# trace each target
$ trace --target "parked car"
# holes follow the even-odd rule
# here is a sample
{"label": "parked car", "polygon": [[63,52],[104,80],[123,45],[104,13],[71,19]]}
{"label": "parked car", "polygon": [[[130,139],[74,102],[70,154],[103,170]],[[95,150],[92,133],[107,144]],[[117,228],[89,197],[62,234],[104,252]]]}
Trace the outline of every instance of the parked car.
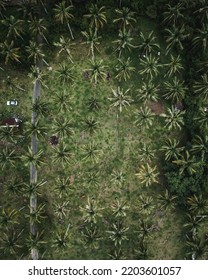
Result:
{"label": "parked car", "polygon": [[10,106],[17,106],[18,104],[17,100],[9,100],[11,101],[7,101],[7,105]]}

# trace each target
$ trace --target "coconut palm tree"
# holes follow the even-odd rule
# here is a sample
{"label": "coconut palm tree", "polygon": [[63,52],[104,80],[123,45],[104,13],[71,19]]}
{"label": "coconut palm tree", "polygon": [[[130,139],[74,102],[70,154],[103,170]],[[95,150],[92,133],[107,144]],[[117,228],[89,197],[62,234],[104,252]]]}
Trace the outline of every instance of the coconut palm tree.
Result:
{"label": "coconut palm tree", "polygon": [[3,251],[6,256],[8,253],[13,256],[17,256],[17,253],[20,248],[22,248],[22,245],[20,245],[19,240],[23,232],[23,230],[22,230],[19,232],[18,233],[13,230],[8,233],[8,234],[4,232],[0,237],[1,244],[0,249],[0,250],[4,250]]}
{"label": "coconut palm tree", "polygon": [[39,41],[41,41],[40,37],[41,38],[42,38],[47,42],[45,43],[49,44],[47,39],[46,36],[45,36],[48,30],[47,29],[46,24],[44,19],[42,19],[34,17],[33,19],[32,17],[32,19],[28,21],[29,26],[29,30],[35,39],[38,38],[39,38]]}
{"label": "coconut palm tree", "polygon": [[141,238],[143,241],[147,239],[147,236],[148,238],[151,234],[153,230],[152,224],[149,220],[145,219],[140,219],[139,222],[139,227],[137,231],[138,232],[139,238]]}
{"label": "coconut palm tree", "polygon": [[129,104],[134,101],[133,100],[130,96],[129,93],[130,89],[127,89],[124,93],[124,90],[119,87],[118,86],[116,90],[112,90],[112,97],[110,97],[107,99],[111,101],[111,107],[113,107],[117,108],[119,113],[121,113],[123,109],[124,109],[128,108],[126,107],[131,105]]}
{"label": "coconut palm tree", "polygon": [[54,212],[55,216],[59,219],[57,220],[63,220],[63,217],[64,219],[69,211],[68,207],[69,201],[64,201],[60,203],[56,203],[55,201],[54,206]]}
{"label": "coconut palm tree", "polygon": [[143,55],[143,56],[147,56],[151,54],[149,53],[158,52],[160,50],[160,46],[156,43],[156,36],[155,36],[153,31],[152,31],[147,34],[145,34],[141,31],[139,34],[141,42],[138,45],[138,47],[140,51]]}
{"label": "coconut palm tree", "polygon": [[136,13],[132,11],[127,7],[123,7],[120,9],[116,9],[115,11],[117,15],[117,19],[116,17],[113,21],[113,23],[118,23],[120,25],[120,29],[125,30],[126,30],[127,27],[132,27],[132,23],[136,23],[135,15]]}
{"label": "coconut palm tree", "polygon": [[8,169],[12,166],[15,166],[15,164],[18,158],[15,154],[15,150],[12,150],[6,147],[6,148],[3,149],[0,154],[0,166],[2,170],[7,169]]}
{"label": "coconut palm tree", "polygon": [[146,195],[142,194],[140,196],[139,194],[138,201],[138,210],[141,215],[146,217],[147,216],[151,215],[151,214],[153,211],[155,207],[154,204],[153,197],[151,196]]}
{"label": "coconut palm tree", "polygon": [[111,180],[112,184],[117,186],[122,187],[126,180],[125,175],[123,171],[113,170],[113,172],[111,174]]}
{"label": "coconut palm tree", "polygon": [[30,219],[30,225],[39,223],[39,225],[42,221],[42,219],[46,218],[45,211],[45,204],[40,203],[36,208],[32,207],[29,207],[30,211],[30,213],[25,215],[25,217],[29,217]]}
{"label": "coconut palm tree", "polygon": [[127,51],[127,49],[130,53],[133,47],[134,48],[136,47],[132,44],[133,38],[132,36],[131,38],[130,30],[119,30],[118,39],[112,42],[118,45],[115,51],[118,52],[118,58],[121,58],[122,53]]}
{"label": "coconut palm tree", "polygon": [[13,94],[15,90],[19,90],[25,92],[25,89],[22,88],[18,85],[16,80],[11,78],[9,75],[2,81],[5,83],[5,87],[10,90],[11,90]]}
{"label": "coconut palm tree", "polygon": [[204,160],[206,155],[208,154],[208,136],[205,135],[203,138],[198,135],[196,135],[193,140],[193,143],[191,151],[194,153],[200,153],[202,160]]}
{"label": "coconut palm tree", "polygon": [[32,107],[32,111],[35,113],[37,118],[42,117],[47,117],[49,114],[49,108],[48,103],[40,99],[40,97],[39,97],[33,102]]}
{"label": "coconut palm tree", "polygon": [[166,53],[169,53],[171,49],[176,47],[177,48],[180,50],[183,50],[184,48],[182,42],[190,35],[186,33],[186,29],[184,25],[180,26],[182,27],[176,27],[174,24],[171,29],[165,29],[166,33],[167,33],[166,40],[167,44],[168,44],[166,49]]}
{"label": "coconut palm tree", "polygon": [[21,35],[23,32],[23,20],[17,19],[12,15],[9,16],[11,17],[7,17],[2,20],[1,21],[1,22],[5,27],[7,31],[7,35],[6,37],[11,39],[15,38],[15,39],[20,37],[23,41],[24,40],[22,36]]}
{"label": "coconut palm tree", "polygon": [[181,72],[179,71],[185,68],[181,65],[181,60],[180,55],[176,56],[173,56],[171,53],[170,58],[170,62],[163,65],[167,68],[167,71],[165,75],[165,76],[172,77],[170,76],[175,75]]}
{"label": "coconut palm tree", "polygon": [[103,60],[100,60],[99,62],[95,59],[96,60],[91,59],[90,62],[90,68],[86,69],[86,71],[89,71],[91,75],[91,81],[95,83],[96,84],[98,84],[99,81],[104,80],[105,80],[106,76],[106,74],[104,70],[106,67],[107,66],[103,65]]}
{"label": "coconut palm tree", "polygon": [[65,36],[60,36],[59,41],[60,42],[55,42],[54,45],[55,46],[59,49],[58,50],[57,56],[61,55],[62,53],[65,57],[65,54],[69,59],[71,63],[73,63],[71,50],[73,49],[73,46],[75,46],[75,43],[71,42],[71,39],[69,38],[63,37]]}
{"label": "coconut palm tree", "polygon": [[180,81],[175,75],[174,79],[172,79],[172,82],[164,82],[164,92],[163,97],[164,95],[165,99],[170,100],[174,103],[176,102],[180,102],[183,98],[184,100],[185,93],[187,89],[188,88],[184,86],[184,82]]}
{"label": "coconut palm tree", "polygon": [[147,244],[147,242],[146,241],[142,239],[139,243],[139,247],[138,245],[137,250],[135,250],[137,254],[137,259],[140,260],[146,260],[150,259],[149,250]]}
{"label": "coconut palm tree", "polygon": [[198,122],[199,126],[200,127],[202,131],[206,131],[208,127],[208,113],[206,109],[204,108],[200,108],[199,112],[197,117],[194,118],[194,120]]}
{"label": "coconut palm tree", "polygon": [[54,92],[54,94],[52,98],[53,98],[54,104],[56,104],[57,108],[59,113],[65,113],[70,110],[72,109],[70,99],[70,94],[64,89],[63,91],[63,89],[60,91]]}
{"label": "coconut palm tree", "polygon": [[116,70],[118,74],[114,77],[117,79],[121,82],[123,80],[128,81],[126,80],[130,79],[131,73],[135,71],[135,67],[132,67],[131,65],[131,61],[129,56],[127,60],[118,59],[118,64],[116,66]]}
{"label": "coconut palm tree", "polygon": [[17,210],[13,209],[8,209],[2,208],[0,214],[0,227],[3,231],[6,227],[7,230],[14,226],[15,225],[20,223],[17,221],[17,217],[19,212]]}
{"label": "coconut palm tree", "polygon": [[17,138],[15,134],[15,127],[5,126],[7,127],[0,127],[0,141],[5,142],[12,143],[16,143],[16,138]]}
{"label": "coconut palm tree", "polygon": [[94,116],[87,116],[83,121],[83,125],[84,131],[88,131],[91,135],[92,134],[98,129],[99,123],[99,122],[95,120]]}
{"label": "coconut palm tree", "polygon": [[160,64],[157,62],[159,61],[158,58],[154,57],[150,54],[151,55],[146,56],[142,59],[141,57],[140,60],[140,66],[143,68],[137,72],[142,75],[146,75],[147,79],[153,79],[153,77],[155,77],[159,74],[159,70]]}
{"label": "coconut palm tree", "polygon": [[142,106],[144,107],[140,107],[140,109],[135,111],[135,119],[134,123],[138,126],[140,127],[144,127],[148,129],[153,125],[153,121],[155,117],[155,116],[154,112],[153,114],[150,108],[146,106]]}
{"label": "coconut palm tree", "polygon": [[120,247],[116,247],[112,249],[110,254],[108,254],[110,258],[110,259],[115,260],[124,260],[125,258],[125,256],[123,252]]}
{"label": "coconut palm tree", "polygon": [[187,252],[186,254],[189,258],[190,256],[192,260],[201,259],[206,259],[206,257],[208,246],[207,238],[205,237],[200,238],[198,234],[195,234],[191,236],[191,237],[187,235],[187,239],[186,243],[188,248],[187,247]]}
{"label": "coconut palm tree", "polygon": [[85,40],[85,41],[81,43],[89,46],[89,49],[88,54],[89,56],[91,52],[92,58],[93,61],[95,58],[95,49],[98,53],[99,51],[97,46],[101,43],[100,42],[101,37],[97,35],[97,32],[91,28],[90,27],[88,32],[86,31],[81,31],[82,35],[83,35]]}
{"label": "coconut palm tree", "polygon": [[173,195],[166,189],[164,193],[163,194],[159,194],[157,198],[159,202],[160,207],[166,211],[166,210],[170,209],[174,209],[176,205],[177,196],[175,195]]}
{"label": "coconut palm tree", "polygon": [[41,191],[39,190],[48,182],[44,180],[42,180],[38,182],[32,182],[28,184],[26,183],[24,183],[24,192],[23,192],[26,197],[31,197],[32,195],[36,196],[40,196],[41,195]]}
{"label": "coconut palm tree", "polygon": [[60,64],[59,63],[59,67],[56,71],[57,75],[57,77],[60,81],[60,83],[64,85],[70,82],[73,82],[74,80],[73,69],[74,68],[70,66],[64,62]]}
{"label": "coconut palm tree", "polygon": [[202,222],[204,218],[203,216],[190,214],[189,213],[185,215],[185,224],[184,222],[183,226],[186,230],[191,232],[194,236],[195,235],[201,225]]}
{"label": "coconut palm tree", "polygon": [[5,189],[6,193],[9,193],[13,195],[13,196],[15,195],[19,196],[18,195],[22,194],[22,192],[23,182],[22,184],[19,180],[19,178],[15,178],[10,181],[5,182]]}
{"label": "coconut palm tree", "polygon": [[94,187],[98,187],[100,183],[100,173],[95,171],[89,171],[91,172],[87,172],[87,176],[86,180],[87,186],[91,187],[89,188]]}
{"label": "coconut palm tree", "polygon": [[194,88],[194,92],[199,95],[204,102],[207,102],[208,100],[208,74],[205,74],[201,76],[201,80],[196,82],[195,81]]}
{"label": "coconut palm tree", "polygon": [[31,250],[29,251],[36,249],[37,251],[41,251],[43,245],[47,243],[46,241],[43,241],[44,231],[39,232],[38,230],[35,235],[30,234],[28,238],[26,239],[26,243],[28,250]]}
{"label": "coconut palm tree", "polygon": [[155,154],[156,150],[152,148],[153,147],[149,144],[151,143],[143,143],[143,141],[138,149],[138,152],[139,156],[141,159],[141,161],[146,161],[144,162],[149,161],[149,162],[151,161],[155,158]]}
{"label": "coconut palm tree", "polygon": [[165,145],[164,145],[159,149],[164,152],[165,152],[165,160],[170,161],[168,160],[177,159],[180,157],[181,153],[184,149],[184,147],[179,147],[178,144],[179,146],[179,141],[175,139],[172,139],[168,138],[165,143]]}
{"label": "coconut palm tree", "polygon": [[87,102],[87,104],[86,104],[89,111],[91,112],[95,112],[99,110],[100,108],[100,103],[98,99],[99,98],[94,97],[90,97]]}
{"label": "coconut palm tree", "polygon": [[158,182],[157,178],[159,174],[160,173],[156,172],[157,167],[155,166],[151,167],[147,162],[145,165],[141,165],[139,169],[139,172],[135,174],[140,180],[141,184],[145,185],[147,187],[153,184],[154,183],[158,183]]}
{"label": "coconut palm tree", "polygon": [[65,24],[67,25],[70,32],[71,38],[74,39],[73,35],[69,22],[74,16],[70,13],[73,8],[73,6],[71,5],[67,5],[67,3],[66,1],[62,1],[58,4],[56,4],[54,10],[53,8],[55,15],[55,19],[58,23],[59,22],[64,25]]}
{"label": "coconut palm tree", "polygon": [[37,1],[31,0],[22,0],[21,5],[19,5],[18,9],[17,9],[20,13],[23,19],[25,20],[29,19],[34,18],[34,17],[39,15],[38,6],[36,2]]}
{"label": "coconut palm tree", "polygon": [[95,224],[100,217],[102,217],[101,210],[102,212],[103,208],[100,208],[98,204],[94,198],[87,197],[87,203],[84,207],[80,207],[80,210],[82,214],[82,217],[85,223],[91,223]]}
{"label": "coconut palm tree", "polygon": [[54,149],[54,153],[52,157],[53,157],[53,163],[58,163],[59,165],[59,162],[62,166],[66,166],[65,165],[70,163],[71,161],[72,154],[69,150],[67,146],[65,144],[61,143],[61,144],[55,147]]}
{"label": "coconut palm tree", "polygon": [[101,155],[101,151],[97,143],[93,141],[90,141],[90,142],[84,145],[83,144],[82,151],[82,160],[87,162],[91,161],[89,162],[97,163],[99,160]]}
{"label": "coconut palm tree", "polygon": [[28,147],[28,151],[23,155],[22,154],[21,158],[23,162],[26,166],[30,166],[32,163],[34,167],[38,169],[39,168],[40,168],[43,163],[44,165],[43,154],[43,150],[39,150],[38,152],[34,153],[30,147]]}
{"label": "coconut palm tree", "polygon": [[121,221],[122,220],[118,220],[117,222],[112,224],[112,229],[109,231],[106,232],[109,234],[109,238],[113,241],[115,246],[118,247],[120,247],[123,241],[128,240],[127,236],[126,234],[129,229],[129,228],[124,226]]}
{"label": "coconut palm tree", "polygon": [[13,61],[20,62],[19,58],[20,58],[19,52],[19,48],[15,48],[14,46],[14,42],[13,39],[10,43],[6,41],[5,42],[0,44],[0,52],[5,58],[5,64],[7,64],[10,60]]}
{"label": "coconut palm tree", "polygon": [[[32,66],[31,68],[31,72],[27,75],[32,79],[33,79],[34,86],[38,81],[38,84],[48,89],[48,87],[45,82],[47,76],[40,68],[36,66]],[[38,96],[37,97],[38,99]],[[34,101],[35,103],[35,100]]]}
{"label": "coconut palm tree", "polygon": [[192,175],[197,172],[197,170],[202,163],[201,161],[197,160],[195,156],[191,156],[188,150],[186,150],[184,155],[181,155],[179,159],[173,161],[173,163],[174,163],[180,167],[179,172],[181,174],[185,172],[186,172],[190,175]]}
{"label": "coconut palm tree", "polygon": [[96,33],[99,29],[103,28],[104,24],[107,23],[106,13],[105,10],[105,6],[103,6],[99,8],[97,5],[98,4],[91,4],[91,6],[89,8],[89,14],[84,15],[85,18],[89,19],[90,23],[90,27],[96,31]]}
{"label": "coconut palm tree", "polygon": [[201,5],[198,10],[197,10],[193,13],[196,14],[199,18],[202,23],[207,21],[208,19],[208,7],[205,2],[206,1],[202,1]]}
{"label": "coconut palm tree", "polygon": [[200,29],[196,29],[196,34],[193,39],[192,42],[193,40],[193,46],[194,48],[198,48],[199,50],[203,50],[203,51],[205,54],[208,48],[208,24],[205,24],[203,23],[201,28]]}
{"label": "coconut palm tree", "polygon": [[189,209],[193,214],[198,215],[202,215],[202,216],[207,214],[208,206],[207,200],[204,198],[202,194],[197,195],[195,194],[187,198],[187,205]]}
{"label": "coconut palm tree", "polygon": [[122,201],[118,199],[116,199],[116,200],[111,206],[113,212],[112,212],[115,217],[117,218],[122,217],[126,217],[128,209],[129,209],[129,206],[127,206],[125,201]]}
{"label": "coconut palm tree", "polygon": [[166,5],[167,10],[163,13],[164,19],[164,23],[170,25],[170,26],[175,25],[177,25],[179,22],[180,21],[184,19],[184,14],[182,13],[184,9],[183,4],[184,3],[179,3],[173,6],[172,6],[169,4]]}
{"label": "coconut palm tree", "polygon": [[98,242],[101,238],[101,236],[99,234],[97,225],[92,223],[90,224],[85,226],[81,233],[82,233],[84,243],[84,247],[85,246],[92,248],[98,249]]}
{"label": "coconut palm tree", "polygon": [[54,121],[52,128],[54,133],[58,135],[61,139],[63,139],[67,137],[72,137],[74,133],[74,131],[72,127],[72,123],[71,120],[68,120],[64,118],[56,118]]}
{"label": "coconut palm tree", "polygon": [[56,248],[55,249],[59,251],[62,250],[66,250],[67,246],[68,248],[69,240],[69,232],[70,224],[68,224],[66,231],[60,232],[56,232],[56,233],[53,244],[52,246]]}
{"label": "coconut palm tree", "polygon": [[159,92],[159,87],[154,84],[151,79],[147,80],[148,81],[143,82],[139,89],[137,91],[139,92],[138,97],[145,105],[150,101],[154,101],[157,102],[159,98],[158,94]]}
{"label": "coconut palm tree", "polygon": [[161,114],[161,116],[165,118],[165,123],[166,123],[164,127],[167,127],[169,131],[170,130],[177,129],[181,130],[184,123],[183,116],[185,112],[186,111],[181,111],[177,110],[172,106],[173,107],[166,109],[169,111],[166,113]]}
{"label": "coconut palm tree", "polygon": [[31,58],[34,63],[34,65],[37,65],[37,61],[38,63],[41,59],[45,61],[46,65],[47,65],[46,61],[44,59],[45,56],[41,48],[42,46],[42,45],[37,43],[36,41],[31,40],[30,39],[28,47],[27,45],[26,48],[26,52],[28,53],[28,57],[30,60]]}
{"label": "coconut palm tree", "polygon": [[29,123],[31,122],[26,123],[26,135],[30,137],[33,135],[38,139],[43,138],[45,138],[46,137],[48,128],[42,123],[41,123],[39,119],[34,122],[36,123]]}
{"label": "coconut palm tree", "polygon": [[56,179],[56,183],[55,190],[58,194],[60,198],[61,198],[68,193],[68,192],[70,188],[70,177],[66,177],[62,178],[63,177],[59,177]]}

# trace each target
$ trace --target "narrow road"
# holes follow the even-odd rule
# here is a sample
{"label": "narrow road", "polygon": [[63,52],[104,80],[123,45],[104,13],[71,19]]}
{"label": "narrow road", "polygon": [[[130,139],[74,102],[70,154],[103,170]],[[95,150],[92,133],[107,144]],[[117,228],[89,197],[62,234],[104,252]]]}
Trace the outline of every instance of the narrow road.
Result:
{"label": "narrow road", "polygon": [[[40,82],[36,79],[34,83],[33,94],[32,99],[32,103],[33,105],[40,96],[41,91],[41,87]],[[31,163],[30,166],[30,184],[36,184],[37,182],[37,170],[33,163]],[[31,194],[30,199],[30,212],[31,214],[37,211],[37,195],[35,194]],[[35,135],[32,135],[31,140],[31,147],[33,154],[36,154],[38,150],[38,140]],[[35,237],[37,232],[36,224],[35,223],[33,219],[31,217],[30,222],[30,232],[33,237]],[[35,248],[31,248],[31,256],[32,260],[37,260],[38,258],[38,250]],[[36,114],[33,110],[32,112],[31,121],[32,124],[35,124],[37,118]],[[36,64],[40,71],[42,68],[42,60],[41,60]],[[41,44],[42,40],[41,36],[37,36],[37,40],[38,44]]]}

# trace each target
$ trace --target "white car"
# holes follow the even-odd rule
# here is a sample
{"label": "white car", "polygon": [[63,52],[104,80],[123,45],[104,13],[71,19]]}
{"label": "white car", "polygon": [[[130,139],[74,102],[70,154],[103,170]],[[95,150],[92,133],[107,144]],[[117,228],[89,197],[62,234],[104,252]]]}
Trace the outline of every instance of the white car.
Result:
{"label": "white car", "polygon": [[18,104],[19,103],[15,100],[9,100],[11,101],[7,101],[7,105],[10,106],[17,106]]}

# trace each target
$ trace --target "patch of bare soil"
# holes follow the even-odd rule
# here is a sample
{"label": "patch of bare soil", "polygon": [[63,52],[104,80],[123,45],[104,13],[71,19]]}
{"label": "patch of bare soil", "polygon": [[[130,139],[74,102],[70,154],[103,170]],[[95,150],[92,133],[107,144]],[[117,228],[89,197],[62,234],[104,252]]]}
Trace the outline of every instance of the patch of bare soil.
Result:
{"label": "patch of bare soil", "polygon": [[150,101],[148,105],[150,107],[151,111],[157,115],[159,115],[163,113],[164,113],[164,105],[162,101],[154,102],[156,101]]}

